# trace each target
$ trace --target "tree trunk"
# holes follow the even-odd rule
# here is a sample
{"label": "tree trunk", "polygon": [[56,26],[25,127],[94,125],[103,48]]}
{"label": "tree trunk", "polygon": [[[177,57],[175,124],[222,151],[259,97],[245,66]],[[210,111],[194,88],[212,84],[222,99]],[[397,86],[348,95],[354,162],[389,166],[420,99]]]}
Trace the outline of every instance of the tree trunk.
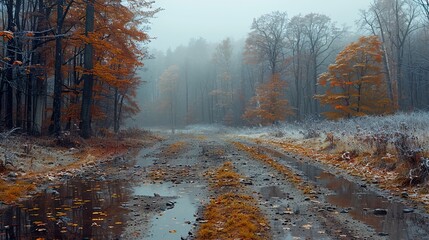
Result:
{"label": "tree trunk", "polygon": [[51,134],[59,135],[61,128],[61,122],[62,94],[62,86],[63,82],[62,77],[62,64],[63,60],[62,51],[62,32],[63,16],[63,12],[64,0],[57,0],[57,29],[56,33],[57,35],[55,39],[56,44],[55,49],[55,71],[54,88],[53,107],[52,124],[50,128]]}
{"label": "tree trunk", "polygon": [[33,101],[32,103],[33,91],[33,76],[32,70],[30,70],[30,74],[28,74],[27,80],[26,99],[26,130],[29,135],[32,135],[32,121],[33,123],[32,115]]}
{"label": "tree trunk", "polygon": [[114,132],[117,133],[118,133],[119,128],[119,124],[118,109],[119,99],[118,92],[118,88],[115,87],[114,102]]}
{"label": "tree trunk", "polygon": [[[81,137],[88,139],[91,135],[91,105],[92,97],[93,79],[93,75],[91,72],[93,68],[93,47],[91,43],[86,43],[84,51],[84,66],[85,74],[83,75],[84,83],[82,100],[81,115]],[[94,31],[94,9],[93,0],[87,1],[86,10],[85,35],[88,37],[90,33]]]}
{"label": "tree trunk", "polygon": [[[5,110],[5,126],[10,129],[14,127],[13,118],[13,90],[12,86],[13,78],[13,64],[15,43],[15,39],[12,39],[7,42],[7,56],[9,59],[8,61],[9,65],[6,71],[6,92],[5,99],[6,103]],[[13,0],[9,0],[6,5],[7,9],[8,29],[9,31],[14,32],[16,25],[14,24],[13,7]]]}
{"label": "tree trunk", "polygon": [[[18,127],[22,127],[22,90],[23,82],[21,78],[22,77],[18,70],[16,78],[17,79],[16,84],[16,91],[15,95],[16,103],[16,121],[15,126]],[[17,31],[21,31],[21,26],[19,17],[21,9],[21,0],[16,0],[15,9],[15,17],[14,17],[16,25],[16,29]],[[19,61],[22,61],[22,45],[21,41],[16,41],[15,44],[15,59]]]}

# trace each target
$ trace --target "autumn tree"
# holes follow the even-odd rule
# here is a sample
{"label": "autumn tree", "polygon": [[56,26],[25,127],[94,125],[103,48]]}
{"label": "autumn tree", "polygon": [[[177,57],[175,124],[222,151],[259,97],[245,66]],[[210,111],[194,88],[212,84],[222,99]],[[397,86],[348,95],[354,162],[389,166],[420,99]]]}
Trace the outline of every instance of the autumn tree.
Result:
{"label": "autumn tree", "polygon": [[335,63],[330,65],[327,72],[323,73],[319,78],[319,84],[327,88],[325,94],[315,96],[323,104],[331,106],[332,111],[324,113],[329,119],[346,118],[357,116],[362,116],[370,114],[380,114],[389,112],[389,100],[387,96],[386,87],[383,77],[382,68],[382,62],[383,54],[381,48],[381,42],[377,36],[371,36],[367,37],[362,37],[356,42],[351,43],[337,55]]}
{"label": "autumn tree", "polygon": [[140,44],[148,40],[148,36],[140,29],[146,18],[152,17],[158,10],[144,12],[141,8],[149,6],[147,1],[128,1],[127,6],[116,1],[106,0],[93,2],[89,1],[79,9],[75,9],[75,14],[81,14],[82,10],[87,9],[85,21],[80,21],[79,35],[76,35],[68,41],[71,47],[79,49],[78,54],[82,60],[79,65],[73,67],[79,77],[73,84],[72,89],[81,89],[83,83],[83,91],[79,97],[81,101],[80,106],[76,106],[78,102],[74,101],[68,105],[68,116],[74,122],[82,122],[81,136],[89,137],[93,126],[101,128],[108,128],[112,126],[116,133],[119,129],[119,124],[125,116],[129,116],[136,113],[139,109],[134,99],[137,87],[141,81],[135,73],[142,64],[145,54]]}
{"label": "autumn tree", "polygon": [[275,74],[268,82],[264,83],[257,87],[256,94],[250,101],[249,105],[243,115],[243,118],[252,124],[269,125],[273,124],[279,121],[284,121],[288,115],[294,114],[288,105],[288,101],[285,94],[286,82],[280,78],[280,74]]}
{"label": "autumn tree", "polygon": [[[0,64],[0,128],[10,128],[17,126],[25,129],[30,134],[45,133],[49,126],[53,133],[57,134],[63,129],[68,130],[81,121],[80,111],[85,108],[90,115],[85,114],[86,126],[105,127],[115,126],[113,130],[117,131],[122,118],[138,111],[138,107],[135,101],[135,90],[141,81],[134,72],[140,67],[145,56],[142,45],[149,38],[143,31],[149,20],[160,9],[152,7],[153,1],[131,0],[127,1],[113,0],[90,1],[78,0],[57,0],[53,1],[39,0],[8,0],[1,1],[3,25],[0,31],[3,42],[0,47],[2,54]],[[86,17],[85,7],[93,2],[94,24],[93,32],[89,29],[85,32],[85,21],[92,17]],[[83,95],[83,75],[93,77],[93,86],[86,86],[85,98]],[[85,51],[85,45],[93,47],[94,51]],[[93,68],[83,66],[93,61]],[[85,102],[83,109],[81,102]]]}

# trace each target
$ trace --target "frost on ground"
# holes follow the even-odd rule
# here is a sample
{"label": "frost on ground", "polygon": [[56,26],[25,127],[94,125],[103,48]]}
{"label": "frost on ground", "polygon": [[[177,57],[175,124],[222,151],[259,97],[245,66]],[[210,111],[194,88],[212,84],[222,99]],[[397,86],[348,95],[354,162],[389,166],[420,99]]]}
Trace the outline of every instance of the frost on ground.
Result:
{"label": "frost on ground", "polygon": [[[429,152],[429,113],[425,112],[417,112],[413,113],[404,113],[388,116],[371,116],[334,121],[322,120],[309,120],[302,122],[286,123],[276,126],[244,129],[235,133],[240,136],[252,137],[276,140],[282,139],[287,140],[303,141],[309,139],[315,139],[324,142],[329,138],[333,139],[336,150],[364,152],[371,152],[375,154],[382,150],[376,148],[383,148],[385,143],[386,150],[398,150],[401,138],[406,138],[407,142],[413,150],[419,151],[423,154]],[[391,155],[396,153],[389,152]]]}
{"label": "frost on ground", "polygon": [[235,134],[264,142],[274,142],[280,144],[314,159],[321,160],[348,169],[352,169],[354,175],[365,176],[389,175],[394,177],[388,177],[389,185],[398,187],[413,186],[424,183],[418,191],[427,195],[425,188],[429,179],[429,112],[415,112],[413,113],[400,113],[389,116],[371,116],[334,121],[322,120],[310,120],[292,123],[286,123],[276,126],[250,129],[236,130]]}

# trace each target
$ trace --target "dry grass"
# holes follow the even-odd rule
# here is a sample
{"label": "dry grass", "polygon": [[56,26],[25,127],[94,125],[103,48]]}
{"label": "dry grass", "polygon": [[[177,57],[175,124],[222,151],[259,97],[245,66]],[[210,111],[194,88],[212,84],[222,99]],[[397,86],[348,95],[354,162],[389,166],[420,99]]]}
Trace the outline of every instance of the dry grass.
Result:
{"label": "dry grass", "polygon": [[[343,152],[336,152],[335,150],[327,151],[322,151],[318,149],[316,144],[302,142],[298,143],[284,142],[269,141],[270,144],[277,146],[283,149],[287,152],[317,160],[326,164],[332,165],[348,171],[352,175],[361,177],[365,179],[369,182],[385,180],[386,184],[390,184],[391,187],[396,185],[394,183],[399,175],[395,172],[380,168],[374,167],[376,164],[380,164],[380,160],[369,153],[361,152],[356,156],[349,160],[345,160],[341,159]],[[394,160],[386,156],[383,161],[387,164],[391,163]]]}
{"label": "dry grass", "polygon": [[234,168],[232,162],[225,162],[223,165],[214,171],[208,171],[209,179],[211,186],[215,188],[230,187],[239,187],[242,176],[234,171]]}
{"label": "dry grass", "polygon": [[157,169],[153,169],[149,172],[148,177],[152,180],[159,181],[164,180],[167,174],[165,171],[160,168],[155,168]]}
{"label": "dry grass", "polygon": [[197,239],[205,240],[216,239],[269,239],[269,230],[267,221],[263,216],[257,207],[257,203],[252,197],[244,195],[228,193],[211,200],[209,205],[205,208],[204,217],[208,222],[201,224],[201,225],[197,233]]}
{"label": "dry grass", "polygon": [[306,182],[300,177],[290,169],[284,165],[277,162],[268,156],[260,152],[257,147],[250,147],[238,142],[234,142],[235,147],[250,154],[253,158],[262,162],[270,166],[279,172],[285,175],[288,179],[291,182],[300,190],[305,194],[310,195],[310,196],[314,195],[314,187],[310,183]]}
{"label": "dry grass", "polygon": [[187,142],[179,141],[178,141],[166,147],[162,152],[162,156],[168,158],[168,157],[172,157],[184,151],[187,144],[185,143]]}
{"label": "dry grass", "polygon": [[222,194],[211,200],[204,210],[204,218],[206,221],[201,224],[197,233],[197,239],[201,240],[220,239],[270,239],[269,230],[267,221],[257,206],[257,201],[252,197],[243,193],[245,190],[239,181],[244,177],[234,171],[233,163],[227,162],[218,168],[212,171],[208,171],[207,175],[213,189],[220,189],[224,190]]}

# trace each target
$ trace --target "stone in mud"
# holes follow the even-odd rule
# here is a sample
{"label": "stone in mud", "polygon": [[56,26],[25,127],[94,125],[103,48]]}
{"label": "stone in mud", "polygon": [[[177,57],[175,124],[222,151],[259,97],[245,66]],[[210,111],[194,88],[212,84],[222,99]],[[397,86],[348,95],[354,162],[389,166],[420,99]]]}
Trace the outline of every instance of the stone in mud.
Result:
{"label": "stone in mud", "polygon": [[384,209],[378,208],[373,210],[374,215],[386,215],[387,213],[387,209]]}
{"label": "stone in mud", "polygon": [[335,207],[329,206],[325,208],[327,209],[326,210],[330,212],[334,212],[335,211]]}
{"label": "stone in mud", "polygon": [[414,212],[414,209],[410,208],[404,208],[403,211],[405,213],[410,213]]}
{"label": "stone in mud", "polygon": [[347,209],[342,209],[340,213],[349,213],[349,210]]}
{"label": "stone in mud", "polygon": [[253,184],[252,180],[248,179],[240,179],[240,182],[245,185],[253,185]]}

